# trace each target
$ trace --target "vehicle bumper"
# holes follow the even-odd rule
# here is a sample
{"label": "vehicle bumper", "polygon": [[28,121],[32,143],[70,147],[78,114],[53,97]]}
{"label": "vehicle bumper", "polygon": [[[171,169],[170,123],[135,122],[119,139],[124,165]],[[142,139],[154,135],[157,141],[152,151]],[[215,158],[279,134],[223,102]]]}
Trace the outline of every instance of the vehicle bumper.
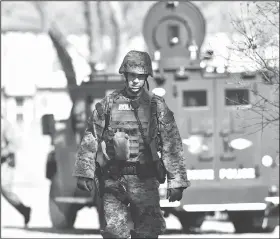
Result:
{"label": "vehicle bumper", "polygon": [[267,196],[269,197],[265,197],[265,201],[269,203],[271,203],[275,205],[279,205],[279,196]]}
{"label": "vehicle bumper", "polygon": [[185,211],[193,212],[198,211],[202,212],[221,211],[250,211],[265,210],[267,206],[267,204],[265,203],[222,203],[220,204],[187,204],[182,206]]}
{"label": "vehicle bumper", "polygon": [[187,190],[184,191],[183,197],[180,203],[181,210],[193,212],[204,212],[227,211],[261,211],[266,210],[269,204],[279,205],[279,195],[269,196],[268,191],[270,186],[266,185],[249,185],[249,184],[242,187],[237,185],[238,186],[228,185],[220,185],[205,187],[191,187]]}

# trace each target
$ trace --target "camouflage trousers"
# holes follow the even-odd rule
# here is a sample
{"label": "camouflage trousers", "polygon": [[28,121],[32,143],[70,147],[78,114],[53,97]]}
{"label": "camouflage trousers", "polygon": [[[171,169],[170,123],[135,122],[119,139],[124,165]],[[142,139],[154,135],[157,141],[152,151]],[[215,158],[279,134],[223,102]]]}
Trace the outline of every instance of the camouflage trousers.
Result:
{"label": "camouflage trousers", "polygon": [[[129,238],[130,236],[131,228],[133,231],[133,238],[156,238],[165,231],[166,226],[160,206],[159,201],[160,200],[158,191],[159,183],[155,178],[145,179],[146,180],[140,179],[135,175],[124,175],[120,180],[125,187],[131,199],[130,207],[128,207],[117,199],[115,196],[109,193],[105,193],[103,197],[104,203],[104,214],[106,225],[101,231],[103,238]],[[105,181],[105,187],[113,186],[119,182],[109,179]],[[129,226],[133,224],[132,228]]]}

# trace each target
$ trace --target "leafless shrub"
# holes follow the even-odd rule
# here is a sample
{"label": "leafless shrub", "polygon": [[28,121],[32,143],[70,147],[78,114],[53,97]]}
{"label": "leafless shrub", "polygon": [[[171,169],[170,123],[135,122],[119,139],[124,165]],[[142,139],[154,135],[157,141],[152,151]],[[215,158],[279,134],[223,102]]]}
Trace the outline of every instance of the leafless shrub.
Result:
{"label": "leafless shrub", "polygon": [[[233,38],[233,45],[229,48],[230,52],[242,60],[245,72],[255,71],[259,75],[261,80],[256,84],[261,84],[261,87],[255,84],[250,85],[249,88],[255,97],[254,100],[247,103],[252,105],[249,110],[255,114],[249,114],[255,117],[246,119],[248,123],[247,126],[253,128],[257,131],[262,130],[267,127],[272,127],[278,131],[279,129],[279,1],[270,1],[268,2],[249,2],[243,3],[240,14],[240,16],[232,17],[232,23],[235,29],[238,33],[238,36]],[[237,79],[237,84],[245,86],[246,82],[241,79]],[[236,62],[230,60],[229,64],[235,64]]]}

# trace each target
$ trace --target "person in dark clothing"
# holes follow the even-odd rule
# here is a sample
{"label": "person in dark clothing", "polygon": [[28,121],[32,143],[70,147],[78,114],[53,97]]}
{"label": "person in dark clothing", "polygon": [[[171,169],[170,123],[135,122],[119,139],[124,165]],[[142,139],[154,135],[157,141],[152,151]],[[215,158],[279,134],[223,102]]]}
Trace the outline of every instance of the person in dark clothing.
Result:
{"label": "person in dark clothing", "polygon": [[[1,193],[4,198],[24,217],[25,226],[27,226],[30,220],[31,208],[23,204],[19,197],[12,191],[10,186],[11,184],[11,180],[10,176],[7,180],[7,177],[16,165],[15,144],[15,139],[13,130],[10,123],[3,117],[1,111],[1,171],[2,175],[1,182]],[[6,180],[9,183],[5,183]]]}

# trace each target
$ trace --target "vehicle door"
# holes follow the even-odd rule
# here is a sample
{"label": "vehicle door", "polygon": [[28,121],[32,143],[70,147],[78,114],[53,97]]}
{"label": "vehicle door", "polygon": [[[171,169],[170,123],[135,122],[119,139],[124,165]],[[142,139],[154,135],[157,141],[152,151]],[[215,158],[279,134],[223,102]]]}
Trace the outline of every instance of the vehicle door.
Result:
{"label": "vehicle door", "polygon": [[204,183],[215,180],[215,146],[214,148],[215,106],[213,103],[214,99],[214,87],[212,79],[203,79],[197,75],[197,77],[190,77],[190,79],[186,81],[176,81],[177,101],[177,106],[174,111],[176,120],[182,140],[186,162],[188,176],[195,188],[196,184],[201,185]]}
{"label": "vehicle door", "polygon": [[259,164],[258,162],[261,154],[260,135],[260,131],[257,130],[258,126],[258,118],[260,119],[252,107],[252,102],[256,102],[256,95],[254,94],[254,90],[258,85],[255,78],[251,79],[242,79],[241,74],[232,74],[227,78],[223,78],[217,79],[217,119],[219,123],[217,125],[217,138],[216,147],[218,159],[217,162],[217,170],[219,170],[218,179],[223,183],[232,183],[233,179],[237,184],[241,179],[243,185],[247,183],[250,184],[254,183],[259,176]]}

